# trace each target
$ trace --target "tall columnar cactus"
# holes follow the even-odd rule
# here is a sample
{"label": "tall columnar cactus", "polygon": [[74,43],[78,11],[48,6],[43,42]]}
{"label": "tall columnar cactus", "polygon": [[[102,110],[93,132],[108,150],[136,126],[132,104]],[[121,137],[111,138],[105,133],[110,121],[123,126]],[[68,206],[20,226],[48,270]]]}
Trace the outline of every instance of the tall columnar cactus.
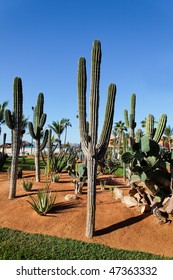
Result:
{"label": "tall columnar cactus", "polygon": [[13,96],[13,112],[9,111],[11,110],[6,110],[5,113],[5,121],[8,127],[11,129],[12,133],[12,160],[11,167],[10,186],[9,199],[11,199],[15,198],[16,194],[17,169],[18,165],[18,158],[20,150],[20,144],[22,118],[23,110],[23,99],[22,82],[21,78],[17,77],[14,79]]}
{"label": "tall columnar cactus", "polygon": [[128,112],[126,108],[124,111],[124,118],[126,126],[129,128],[130,132],[130,145],[131,147],[134,143],[135,133],[136,122],[135,121],[135,116],[136,100],[136,96],[134,93],[131,95],[130,108],[130,113],[128,116]]}
{"label": "tall columnar cactus", "polygon": [[167,116],[166,114],[162,114],[159,119],[158,123],[157,128],[154,128],[154,116],[150,114],[149,114],[146,119],[146,134],[149,138],[154,140],[154,141],[158,143],[160,141],[165,129],[167,121]]}
{"label": "tall columnar cactus", "polygon": [[79,123],[81,146],[84,154],[87,159],[88,186],[87,203],[87,211],[86,234],[87,237],[91,237],[94,235],[95,225],[96,192],[96,177],[97,165],[98,159],[102,158],[106,152],[110,137],[113,122],[114,108],[115,99],[116,91],[116,87],[114,84],[110,84],[108,90],[108,94],[104,122],[99,141],[98,138],[98,120],[99,98],[100,65],[101,63],[101,45],[100,41],[94,41],[93,45],[92,54],[91,84],[90,99],[90,109],[89,132],[87,128],[86,113],[86,83],[87,79],[86,72],[86,60],[82,56],[79,60],[78,69],[78,101]]}
{"label": "tall columnar cactus", "polygon": [[34,109],[34,123],[30,122],[28,124],[30,134],[33,139],[35,139],[35,159],[36,177],[36,182],[39,182],[40,180],[40,165],[39,167],[40,159],[40,152],[44,149],[47,142],[48,136],[48,130],[46,130],[43,138],[43,142],[41,144],[41,142],[43,127],[46,121],[47,115],[43,112],[44,102],[44,97],[43,93],[39,93],[37,100],[37,103]]}

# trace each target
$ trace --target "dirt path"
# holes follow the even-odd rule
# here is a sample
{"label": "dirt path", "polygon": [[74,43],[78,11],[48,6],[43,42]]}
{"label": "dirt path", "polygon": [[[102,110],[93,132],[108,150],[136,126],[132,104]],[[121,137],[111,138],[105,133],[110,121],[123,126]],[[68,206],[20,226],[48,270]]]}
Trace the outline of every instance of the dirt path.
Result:
{"label": "dirt path", "polygon": [[[53,211],[46,216],[40,216],[33,210],[27,201],[29,198],[29,194],[35,195],[38,188],[43,188],[45,182],[43,178],[41,183],[34,183],[32,192],[26,193],[22,187],[21,180],[18,180],[17,193],[17,198],[13,200],[8,200],[9,185],[9,181],[6,173],[0,172],[0,227],[5,227],[33,233],[41,233],[80,240],[91,242],[97,242],[113,248],[117,248],[142,251],[157,254],[163,256],[173,257],[173,223],[169,223],[160,225],[154,216],[149,214],[140,214],[139,208],[128,208],[119,201],[115,201],[112,196],[112,192],[108,188],[112,186],[107,186],[106,190],[101,191],[98,184],[97,189],[96,228],[96,234],[94,238],[88,240],[85,236],[86,206],[86,186],[82,195],[78,195],[77,199],[72,201],[65,201],[65,194],[74,194],[74,187],[70,177],[66,173],[62,174],[59,182],[51,184],[50,189],[57,194],[56,199],[56,205]],[[127,186],[123,183],[121,178],[115,178],[115,184],[126,192],[128,190]],[[24,172],[24,177],[30,179],[35,174],[32,172]]]}

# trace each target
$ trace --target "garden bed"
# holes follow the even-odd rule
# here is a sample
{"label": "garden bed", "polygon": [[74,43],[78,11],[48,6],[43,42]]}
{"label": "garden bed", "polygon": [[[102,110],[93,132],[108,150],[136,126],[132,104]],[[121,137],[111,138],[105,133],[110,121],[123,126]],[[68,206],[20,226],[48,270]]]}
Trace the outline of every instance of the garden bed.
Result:
{"label": "garden bed", "polygon": [[[142,251],[168,257],[173,257],[173,223],[159,224],[157,219],[151,213],[141,214],[138,207],[128,208],[119,201],[115,201],[112,195],[111,188],[114,186],[106,184],[106,189],[102,191],[98,183],[97,188],[96,227],[96,232],[94,238],[88,240],[85,236],[86,209],[87,187],[85,186],[81,195],[77,195],[77,199],[69,201],[64,200],[67,194],[74,194],[74,185],[67,173],[62,173],[58,183],[52,183],[50,187],[51,191],[56,194],[55,206],[50,213],[45,216],[38,215],[31,207],[27,201],[30,200],[29,195],[36,195],[38,189],[43,188],[47,180],[43,176],[41,183],[34,183],[31,193],[24,191],[22,187],[22,179],[18,180],[17,193],[17,197],[13,200],[8,200],[9,184],[9,180],[6,172],[0,172],[0,227],[20,230],[25,232],[36,233],[42,233],[55,236],[68,238],[90,242],[96,242],[114,248]],[[114,185],[122,189],[126,193],[129,189],[120,177],[113,178]],[[25,179],[31,180],[34,176],[34,171],[24,171],[23,174]],[[110,176],[99,176],[101,178]]]}

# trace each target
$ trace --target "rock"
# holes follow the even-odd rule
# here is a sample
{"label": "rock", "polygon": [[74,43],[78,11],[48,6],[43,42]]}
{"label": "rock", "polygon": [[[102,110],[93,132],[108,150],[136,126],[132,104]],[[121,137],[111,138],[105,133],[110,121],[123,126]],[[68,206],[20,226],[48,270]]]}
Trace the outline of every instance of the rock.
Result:
{"label": "rock", "polygon": [[73,200],[77,199],[76,195],[72,194],[68,194],[65,196],[65,200],[70,201],[68,200]]}
{"label": "rock", "polygon": [[113,191],[113,197],[115,200],[120,199],[122,199],[124,195],[123,194],[123,190],[118,189],[120,188],[115,187]]}
{"label": "rock", "polygon": [[124,196],[121,200],[123,204],[127,205],[126,206],[130,208],[130,207],[134,207],[138,205],[138,203],[136,199],[134,197],[130,196]]}
{"label": "rock", "polygon": [[172,214],[173,212],[173,196],[169,197],[171,198],[165,198],[165,200],[163,202],[163,210],[169,214]]}

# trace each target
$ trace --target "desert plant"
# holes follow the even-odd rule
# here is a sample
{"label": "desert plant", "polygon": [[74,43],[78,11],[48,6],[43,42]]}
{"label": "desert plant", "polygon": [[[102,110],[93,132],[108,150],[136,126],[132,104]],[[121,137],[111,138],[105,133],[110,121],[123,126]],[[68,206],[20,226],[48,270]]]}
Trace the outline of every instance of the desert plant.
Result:
{"label": "desert plant", "polygon": [[134,93],[131,95],[130,106],[130,113],[128,116],[128,111],[126,108],[124,111],[124,118],[126,127],[128,127],[130,131],[130,145],[131,147],[134,143],[135,133],[136,122],[135,121],[135,116],[136,100],[136,96]]}
{"label": "desert plant", "polygon": [[20,150],[20,146],[21,128],[22,123],[23,105],[23,99],[22,82],[21,78],[17,77],[14,79],[13,96],[13,112],[9,111],[11,110],[6,110],[5,113],[5,121],[8,127],[11,129],[12,133],[12,160],[11,167],[10,186],[9,199],[11,199],[15,198],[16,194],[16,182],[17,176],[18,158]]}
{"label": "desert plant", "polygon": [[72,176],[70,177],[74,178],[75,192],[76,194],[80,194],[82,193],[82,189],[85,182],[86,182],[87,176],[87,168],[85,164],[83,163],[75,163],[75,165],[71,164],[71,165],[69,164],[67,168],[69,176]]}
{"label": "desert plant", "polygon": [[44,148],[47,142],[48,136],[48,130],[46,130],[44,135],[42,143],[41,142],[43,128],[46,121],[47,116],[44,112],[43,114],[44,101],[44,97],[43,93],[39,93],[37,100],[37,103],[34,109],[34,123],[30,122],[28,124],[29,131],[32,138],[35,139],[35,159],[36,177],[36,182],[39,182],[40,180],[40,168],[39,164],[40,160],[40,153]]}
{"label": "desert plant", "polygon": [[79,126],[81,143],[81,147],[85,156],[87,160],[88,184],[87,207],[86,235],[86,236],[91,237],[94,235],[95,225],[96,192],[96,185],[97,165],[98,159],[101,159],[104,155],[107,149],[109,141],[112,128],[114,111],[114,105],[116,90],[116,86],[113,84],[110,85],[108,89],[108,95],[105,116],[104,122],[101,134],[99,141],[98,140],[98,120],[99,98],[100,65],[101,63],[101,42],[97,40],[93,42],[92,57],[91,81],[90,104],[90,112],[89,131],[87,130],[86,111],[86,79],[87,81],[86,72],[86,62],[85,58],[81,57],[78,64],[78,102],[79,122]]}
{"label": "desert plant", "polygon": [[22,186],[24,190],[28,192],[31,191],[31,190],[33,186],[33,180],[29,181],[31,180],[28,181],[24,180],[22,182]]}
{"label": "desert plant", "polygon": [[51,210],[54,205],[55,199],[56,199],[56,195],[53,195],[53,197],[50,191],[49,192],[49,188],[47,185],[43,190],[39,190],[37,194],[37,199],[36,199],[32,196],[30,196],[30,197],[32,201],[28,201],[28,202],[35,211],[40,215],[45,215]]}

